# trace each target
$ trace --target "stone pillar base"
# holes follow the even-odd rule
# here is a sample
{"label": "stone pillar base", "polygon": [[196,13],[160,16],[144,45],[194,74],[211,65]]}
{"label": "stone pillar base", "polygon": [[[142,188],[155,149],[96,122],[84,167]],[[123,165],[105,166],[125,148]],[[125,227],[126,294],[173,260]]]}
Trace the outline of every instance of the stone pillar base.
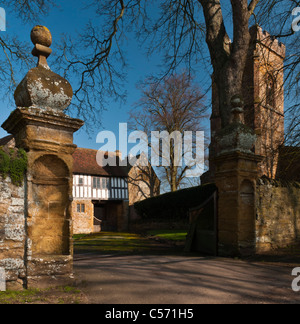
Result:
{"label": "stone pillar base", "polygon": [[73,269],[73,256],[43,256],[40,258],[33,258],[27,262],[27,289],[41,288],[42,289],[50,287],[63,286],[70,285],[74,282]]}
{"label": "stone pillar base", "polygon": [[216,166],[215,181],[218,188],[219,195],[218,210],[218,254],[221,256],[231,256],[250,255],[255,253],[255,221],[256,215],[255,200],[256,182],[258,170],[257,165],[262,158],[253,154],[237,152],[232,153],[222,154],[214,160]]}

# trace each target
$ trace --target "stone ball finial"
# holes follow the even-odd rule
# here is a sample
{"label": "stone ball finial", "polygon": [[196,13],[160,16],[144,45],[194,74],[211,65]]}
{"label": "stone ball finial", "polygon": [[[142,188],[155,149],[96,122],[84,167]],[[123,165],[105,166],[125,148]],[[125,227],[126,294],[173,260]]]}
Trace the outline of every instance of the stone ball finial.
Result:
{"label": "stone ball finial", "polygon": [[244,102],[241,96],[237,95],[236,95],[231,98],[231,108],[232,106],[231,112],[233,116],[232,121],[233,122],[244,123],[243,117],[244,111],[243,106],[244,108]]}
{"label": "stone ball finial", "polygon": [[35,46],[32,52],[34,56],[38,57],[38,62],[37,67],[30,70],[22,81],[18,86],[15,92],[14,96],[17,107],[33,108],[48,111],[62,112],[70,105],[73,95],[73,91],[69,82],[59,75],[51,71],[50,67],[48,66],[47,59],[52,52],[50,47],[52,43],[52,35],[48,28],[43,26],[35,26],[31,32],[31,40]]}
{"label": "stone ball finial", "polygon": [[244,101],[240,95],[236,95],[231,98],[231,110],[232,116],[231,121],[228,125],[218,132],[217,138],[220,150],[220,155],[225,153],[240,152],[249,154],[253,154],[252,150],[255,144],[256,136],[252,128],[251,128],[245,124],[244,115]]}
{"label": "stone ball finial", "polygon": [[31,38],[32,42],[35,46],[32,52],[32,55],[38,57],[38,59],[39,57],[38,66],[42,66],[49,69],[48,62],[47,64],[47,59],[52,52],[53,51],[49,48],[52,44],[52,37],[51,33],[47,27],[38,25],[33,28],[31,32]]}
{"label": "stone ball finial", "polygon": [[31,32],[31,38],[32,42],[34,45],[39,44],[44,46],[49,47],[52,45],[52,36],[50,31],[47,27],[38,25],[33,28]]}
{"label": "stone ball finial", "polygon": [[239,95],[235,95],[231,98],[231,102],[232,108],[242,108],[244,106],[244,102],[241,96]]}

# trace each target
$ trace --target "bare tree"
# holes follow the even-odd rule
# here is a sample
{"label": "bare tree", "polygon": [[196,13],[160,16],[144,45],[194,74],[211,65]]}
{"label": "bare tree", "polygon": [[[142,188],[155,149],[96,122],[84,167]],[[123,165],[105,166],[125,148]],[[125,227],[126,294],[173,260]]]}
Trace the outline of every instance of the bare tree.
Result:
{"label": "bare tree", "polygon": [[[214,76],[218,91],[221,118],[224,127],[230,120],[230,100],[233,95],[241,94],[242,80],[250,40],[249,25],[257,23],[277,37],[281,37],[290,49],[286,61],[286,93],[293,102],[287,112],[292,116],[295,111],[299,112],[299,70],[300,64],[299,38],[291,29],[292,18],[291,13],[295,7],[300,6],[300,2],[295,0],[164,0],[156,1],[136,0],[88,0],[88,6],[93,8],[97,18],[86,26],[76,40],[66,36],[60,47],[61,53],[58,60],[65,72],[66,77],[78,79],[78,83],[74,85],[75,98],[72,108],[80,118],[95,120],[96,113],[108,103],[104,99],[114,97],[124,101],[125,97],[122,85],[125,80],[126,55],[123,50],[123,41],[134,34],[149,55],[157,51],[164,59],[164,65],[160,78],[167,77],[183,65],[192,73],[198,72],[200,66],[209,60],[211,65],[206,68]],[[14,83],[14,61],[27,61],[27,50],[22,51],[23,47],[18,45],[21,50],[17,49],[17,44],[11,39],[4,39],[1,34],[0,47],[3,51],[1,66],[2,80]],[[12,10],[24,20],[38,18],[40,14],[46,13],[56,1],[46,0],[28,0],[24,1],[3,1],[3,5]],[[293,134],[300,129],[292,117],[290,129]]]}
{"label": "bare tree", "polygon": [[[195,58],[199,60],[204,38],[206,40],[209,50],[215,77],[219,92],[220,112],[223,125],[228,123],[230,116],[230,101],[232,96],[241,93],[243,73],[250,40],[249,27],[249,20],[259,0],[252,0],[249,5],[247,0],[231,0],[234,41],[231,41],[226,30],[220,0],[200,0],[196,1],[184,0],[160,1],[158,5],[160,12],[158,18],[154,19],[149,13],[156,3],[140,0],[115,0],[110,2],[102,1],[95,1],[91,3],[99,15],[105,22],[105,26],[100,30],[91,25],[81,40],[85,46],[91,47],[94,51],[90,58],[83,60],[70,60],[67,70],[76,69],[82,76],[78,90],[74,92],[79,101],[87,99],[84,93],[89,87],[96,87],[96,76],[109,84],[108,89],[116,94],[117,90],[113,81],[114,76],[120,77],[115,67],[111,62],[112,58],[118,58],[118,62],[124,62],[123,55],[119,42],[130,31],[135,28],[140,40],[147,40],[149,54],[157,49],[165,51],[165,59],[168,64],[165,75],[177,68],[184,61],[191,68]],[[102,79],[105,71],[106,79]],[[80,91],[83,97],[79,98]]]}
{"label": "bare tree", "polygon": [[[160,159],[161,170],[163,170],[161,176],[168,184],[172,191],[176,191],[186,178],[186,172],[196,165],[185,165],[181,162],[183,158],[183,143],[182,139],[185,131],[195,132],[200,131],[204,131],[204,122],[207,116],[205,114],[206,109],[203,104],[204,96],[198,86],[193,84],[192,80],[186,73],[179,75],[173,75],[161,83],[152,83],[143,89],[141,99],[134,110],[130,113],[131,129],[137,129],[145,132],[151,140],[149,144],[152,154],[157,155]],[[188,149],[194,154],[196,147],[196,141],[194,137],[190,148],[185,147],[185,154]],[[168,146],[169,150],[164,151],[164,145]]]}
{"label": "bare tree", "polygon": [[[92,1],[88,2],[99,18],[95,23],[90,23],[75,42],[71,39],[66,39],[62,47],[64,53],[61,57],[61,62],[64,62],[66,76],[74,75],[78,78],[78,83],[75,88],[75,103],[78,117],[88,117],[92,119],[97,107],[104,107],[106,103],[105,98],[113,96],[122,100],[126,97],[121,86],[124,79],[124,68],[127,64],[121,43],[130,35],[135,34],[149,55],[159,51],[164,57],[165,63],[160,80],[170,75],[184,64],[188,67],[189,72],[197,71],[197,66],[206,52],[205,39],[208,47],[215,79],[218,86],[220,101],[220,110],[223,126],[228,123],[230,116],[230,101],[232,96],[241,93],[243,73],[250,39],[249,28],[249,20],[256,6],[259,1],[236,0],[230,1],[232,12],[234,41],[231,42],[226,29],[220,0],[166,0],[162,1],[132,0]],[[158,8],[154,14],[153,8]]]}
{"label": "bare tree", "polygon": [[[98,28],[99,24],[89,25],[86,35],[82,39],[85,45],[93,49],[87,59],[78,61],[70,61],[69,70],[73,68],[83,75],[79,89],[83,92],[88,88],[89,80],[97,76],[100,84],[101,93],[117,94],[122,99],[116,80],[122,80],[123,74],[121,64],[125,66],[125,57],[122,50],[122,42],[130,33],[134,32],[143,47],[150,56],[155,52],[160,53],[164,59],[165,64],[160,78],[167,77],[184,64],[190,72],[198,71],[198,67],[206,61],[207,47],[211,65],[210,71],[214,76],[218,91],[221,118],[223,126],[227,125],[230,119],[230,101],[233,95],[242,94],[242,82],[250,40],[249,25],[257,23],[268,29],[272,35],[291,40],[294,44],[286,61],[287,76],[286,77],[287,93],[292,96],[298,84],[299,58],[299,49],[295,45],[295,38],[291,30],[291,10],[298,5],[300,1],[290,0],[226,0],[171,0],[157,1],[135,0],[115,0],[110,2],[102,1],[91,1],[91,6],[94,6],[100,20],[105,22],[103,28]],[[298,93],[294,100],[299,101]],[[291,129],[295,130],[293,118],[293,124]]]}

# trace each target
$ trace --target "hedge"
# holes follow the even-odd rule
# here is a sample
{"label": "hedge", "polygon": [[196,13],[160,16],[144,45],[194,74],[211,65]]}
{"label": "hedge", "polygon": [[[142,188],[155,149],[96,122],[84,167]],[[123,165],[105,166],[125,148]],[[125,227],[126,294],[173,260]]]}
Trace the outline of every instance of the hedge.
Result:
{"label": "hedge", "polygon": [[143,201],[135,203],[134,206],[138,214],[144,219],[157,219],[164,220],[177,219],[181,219],[188,218],[188,212],[190,208],[196,207],[200,205],[212,195],[218,188],[214,184],[207,184],[205,185],[181,190],[171,193],[164,194],[156,197],[147,199]]}

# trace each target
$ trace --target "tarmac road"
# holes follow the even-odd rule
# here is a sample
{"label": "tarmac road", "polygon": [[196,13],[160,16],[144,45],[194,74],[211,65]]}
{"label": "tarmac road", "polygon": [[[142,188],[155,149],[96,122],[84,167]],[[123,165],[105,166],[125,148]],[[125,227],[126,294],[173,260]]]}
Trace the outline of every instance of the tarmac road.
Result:
{"label": "tarmac road", "polygon": [[249,262],[231,259],[208,257],[148,255],[108,255],[76,254],[74,266],[76,277],[82,281],[82,290],[87,296],[90,303],[95,304],[250,304],[281,304],[285,303],[300,304],[300,293],[293,292],[291,286],[294,279],[291,274],[294,266],[271,264],[260,262]]}

